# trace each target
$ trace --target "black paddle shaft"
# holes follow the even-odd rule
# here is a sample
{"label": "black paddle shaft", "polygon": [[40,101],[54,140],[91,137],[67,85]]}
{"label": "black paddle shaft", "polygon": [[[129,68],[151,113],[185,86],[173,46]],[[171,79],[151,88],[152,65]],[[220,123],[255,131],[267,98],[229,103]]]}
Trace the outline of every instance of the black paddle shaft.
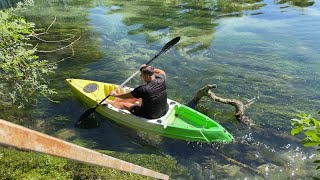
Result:
{"label": "black paddle shaft", "polygon": [[[101,101],[94,107],[89,109],[82,114],[79,118],[75,126],[77,126],[81,124],[86,121],[87,117],[96,110],[96,108],[100,106],[106,99],[110,97],[110,94]],[[159,53],[155,55],[152,59],[147,62],[146,65],[148,65],[159,56],[163,53],[167,51],[173,46],[180,41],[180,37],[176,37],[170,41],[163,47]],[[135,73],[119,86],[120,87],[124,87],[125,84],[137,74],[140,72],[138,71]]]}

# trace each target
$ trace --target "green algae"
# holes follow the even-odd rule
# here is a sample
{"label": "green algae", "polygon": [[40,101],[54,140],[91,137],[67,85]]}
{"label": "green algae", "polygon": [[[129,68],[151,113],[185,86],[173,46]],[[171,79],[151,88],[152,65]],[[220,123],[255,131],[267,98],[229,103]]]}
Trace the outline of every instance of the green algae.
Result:
{"label": "green algae", "polygon": [[288,3],[288,4],[300,7],[306,7],[313,6],[315,3],[315,1],[311,0],[278,0],[277,3],[280,4],[284,4]]}
{"label": "green algae", "polygon": [[224,172],[230,177],[235,177],[239,176],[240,171],[240,167],[239,167],[235,165],[226,164],[228,165],[218,166],[217,165],[217,169],[218,171],[222,171]]}
{"label": "green algae", "polygon": [[[66,141],[70,141],[68,142],[72,141],[73,138],[74,140],[77,135],[77,132],[75,130],[66,128],[63,128],[61,129],[54,134],[53,135],[53,136]],[[88,144],[87,142],[86,144]]]}
{"label": "green algae", "polygon": [[[151,178],[129,173],[123,172],[116,170],[89,165],[51,156],[33,152],[18,151],[18,150],[0,147],[0,158],[1,162],[0,167],[1,179],[153,179]],[[149,155],[141,154],[136,154],[134,155],[126,153],[121,153],[109,151],[98,151],[100,152],[129,162],[136,163],[141,166],[165,173],[173,174],[177,175],[185,173],[188,170],[181,166],[177,166],[177,163],[174,159],[153,154]]]}

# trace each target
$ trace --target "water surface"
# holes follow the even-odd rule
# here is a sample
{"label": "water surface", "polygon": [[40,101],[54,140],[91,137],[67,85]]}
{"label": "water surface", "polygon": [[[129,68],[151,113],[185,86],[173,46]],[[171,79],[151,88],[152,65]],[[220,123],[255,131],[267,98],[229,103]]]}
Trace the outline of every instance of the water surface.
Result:
{"label": "water surface", "polygon": [[[54,103],[40,97],[36,108],[16,111],[15,107],[2,107],[3,118],[87,147],[136,153],[154,153],[159,152],[173,157],[182,165],[190,168],[190,174],[170,174],[173,178],[212,179],[284,179],[293,178],[308,179],[318,175],[312,162],[318,157],[312,149],[302,147],[299,142],[290,135],[290,121],[299,110],[315,114],[320,108],[320,54],[318,49],[320,33],[320,11],[319,2],[305,5],[297,4],[293,1],[249,0],[243,1],[193,1],[189,0],[169,1],[155,1],[93,0],[89,1],[69,0],[50,1],[37,0],[33,9],[24,14],[28,20],[33,21],[40,27],[46,29],[56,16],[57,21],[52,28],[48,38],[63,37],[67,34],[75,34],[82,37],[75,47],[75,55],[69,50],[53,54],[45,54],[41,57],[54,61],[71,56],[59,64],[57,74],[50,77],[51,86],[60,93],[52,98],[61,102]],[[97,114],[93,119],[101,125],[96,129],[76,129],[72,126],[81,113],[87,109],[78,100],[63,81],[67,78],[80,78],[115,83],[121,83],[159,51],[165,43],[176,36],[181,36],[181,42],[174,48],[162,55],[155,61],[154,65],[166,71],[168,79],[168,98],[184,103],[188,102],[199,88],[212,83],[218,84],[218,88],[213,90],[219,97],[239,99],[244,102],[255,97],[255,103],[246,110],[247,114],[257,125],[260,129],[250,129],[242,125],[235,119],[233,107],[207,101],[201,102],[197,109],[207,115],[215,119],[237,138],[234,144],[205,144],[180,141],[140,134],[112,123]],[[263,176],[230,162],[228,157],[254,168],[262,170]],[[127,84],[133,87],[138,85],[142,82],[137,77]],[[58,45],[43,44],[37,48],[47,49],[54,48]],[[12,6],[14,1],[2,1],[2,7]]]}

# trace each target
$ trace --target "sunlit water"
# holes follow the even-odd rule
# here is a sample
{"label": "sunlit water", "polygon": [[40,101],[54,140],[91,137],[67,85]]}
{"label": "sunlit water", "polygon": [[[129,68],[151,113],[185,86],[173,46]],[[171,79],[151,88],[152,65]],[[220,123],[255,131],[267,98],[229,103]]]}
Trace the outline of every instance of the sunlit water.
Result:
{"label": "sunlit water", "polygon": [[[312,161],[318,158],[313,149],[303,147],[290,134],[290,121],[299,110],[315,114],[320,108],[320,55],[318,46],[320,41],[320,10],[318,2],[309,7],[302,8],[286,4],[279,4],[267,0],[246,6],[219,6],[216,1],[206,1],[201,3],[192,1],[91,1],[84,2],[75,0],[47,1],[38,0],[32,10],[25,13],[27,19],[35,22],[39,26],[46,29],[57,15],[57,21],[50,32],[58,37],[68,33],[82,37],[75,47],[75,55],[60,63],[56,75],[51,77],[51,84],[60,94],[52,98],[61,102],[56,104],[41,98],[33,115],[29,110],[19,113],[8,112],[4,114],[5,118],[51,135],[92,148],[137,153],[161,153],[174,157],[178,163],[190,169],[190,175],[170,174],[173,178],[214,179],[286,179],[293,178],[308,179],[318,175]],[[247,114],[259,128],[248,128],[238,123],[234,116],[234,108],[208,101],[201,102],[198,110],[215,119],[236,137],[234,144],[211,144],[181,141],[144,135],[112,123],[97,115],[91,119],[100,125],[96,129],[76,129],[72,126],[81,113],[88,109],[76,99],[63,81],[66,78],[78,78],[95,80],[120,84],[136,70],[139,65],[145,63],[159,51],[166,42],[176,36],[182,36],[179,45],[159,57],[153,64],[167,72],[169,98],[184,103],[188,102],[198,89],[213,82],[219,86],[213,91],[221,97],[238,99],[244,102],[255,97],[255,102],[246,110]],[[70,56],[71,52],[67,50],[58,54],[43,55],[50,61],[59,60]],[[242,165],[230,162],[230,158],[263,173],[258,174]],[[138,77],[127,84],[133,87],[141,83]],[[2,1],[2,6],[9,6],[15,4],[9,1]],[[51,45],[41,45],[37,48],[56,48]],[[34,119],[31,123],[27,118]],[[23,117],[22,121],[16,120]]]}

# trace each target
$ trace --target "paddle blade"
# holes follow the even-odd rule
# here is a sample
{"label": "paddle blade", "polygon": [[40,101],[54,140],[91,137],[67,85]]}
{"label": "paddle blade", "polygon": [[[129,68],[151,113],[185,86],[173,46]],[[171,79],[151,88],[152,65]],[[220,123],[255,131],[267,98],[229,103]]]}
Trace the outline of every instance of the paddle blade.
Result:
{"label": "paddle blade", "polygon": [[91,108],[84,112],[80,117],[75,125],[76,126],[77,126],[83,123],[84,122],[85,122],[89,119],[87,117],[95,111],[96,107],[92,108]]}
{"label": "paddle blade", "polygon": [[180,41],[180,36],[179,36],[175,38],[170,41],[162,48],[161,52],[165,52],[171,48],[173,46]]}

